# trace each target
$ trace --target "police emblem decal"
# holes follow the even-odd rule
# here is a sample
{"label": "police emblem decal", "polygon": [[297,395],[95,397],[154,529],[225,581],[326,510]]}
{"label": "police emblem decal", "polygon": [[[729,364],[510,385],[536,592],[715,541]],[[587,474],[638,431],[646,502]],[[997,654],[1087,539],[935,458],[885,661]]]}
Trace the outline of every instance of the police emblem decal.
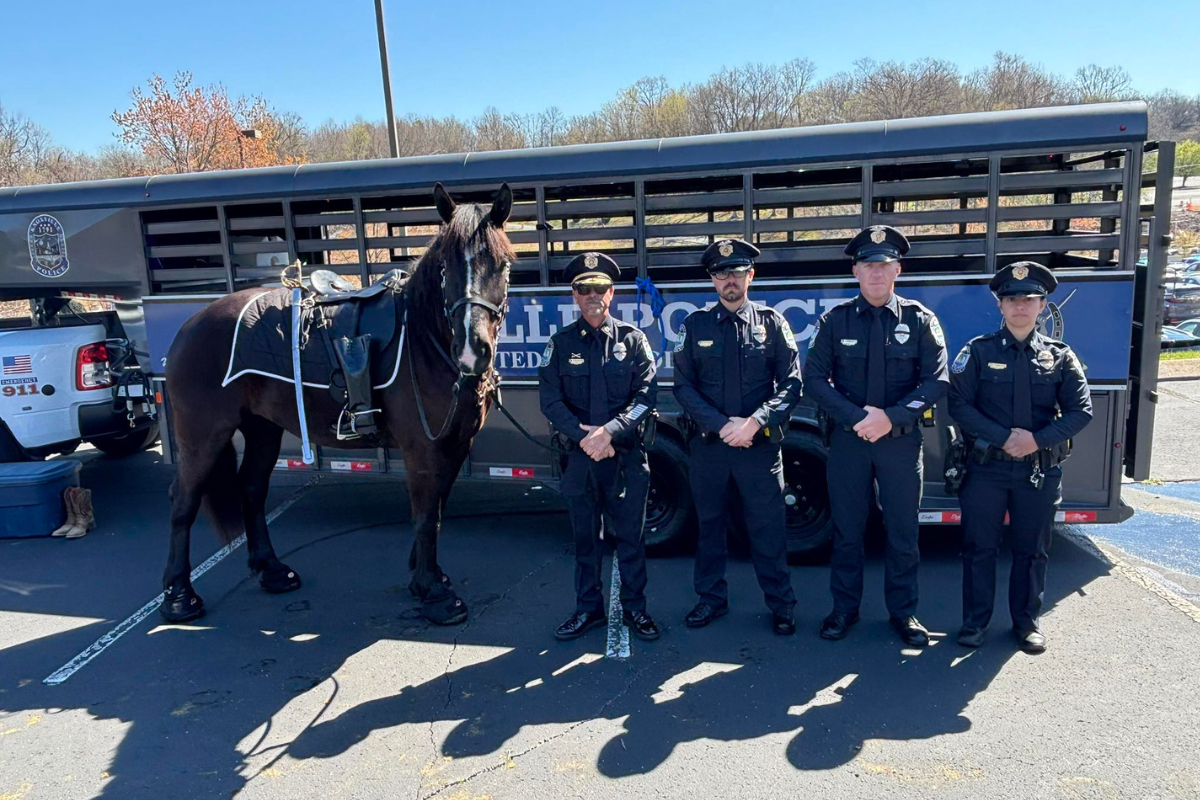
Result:
{"label": "police emblem decal", "polygon": [[929,327],[936,343],[940,347],[944,347],[945,345],[944,333],[936,316],[931,316],[929,320]]}
{"label": "police emblem decal", "polygon": [[882,243],[886,238],[886,232],[881,229],[874,229],[870,235],[870,237],[873,243],[878,244]]}
{"label": "police emblem decal", "polygon": [[722,257],[729,257],[733,252],[733,247],[732,243],[728,241],[724,241],[719,246],[719,252]]}
{"label": "police emblem decal", "polygon": [[61,277],[70,267],[67,255],[66,233],[56,217],[44,214],[35,217],[28,226],[27,238],[31,267],[39,275],[49,278]]}
{"label": "police emblem decal", "polygon": [[550,363],[554,350],[554,343],[553,339],[550,339],[547,344],[541,358],[541,362],[540,366],[544,366]]}
{"label": "police emblem decal", "polygon": [[910,339],[910,329],[908,325],[904,323],[899,323],[895,329],[894,334],[896,341],[900,344],[904,344]]}
{"label": "police emblem decal", "polygon": [[752,332],[752,335],[755,341],[760,345],[764,343],[766,339],[767,333],[765,325],[760,324],[755,326]]}
{"label": "police emblem decal", "polygon": [[1051,350],[1047,350],[1038,351],[1037,360],[1038,365],[1044,369],[1050,369],[1054,366],[1055,360],[1054,354]]}
{"label": "police emblem decal", "polygon": [[955,359],[951,367],[951,372],[958,374],[964,371],[969,362],[970,354],[970,345],[965,345]]}
{"label": "police emblem decal", "polygon": [[678,334],[675,340],[675,344],[672,352],[679,352],[683,350],[685,342],[686,332],[685,325],[681,324],[678,330]]}
{"label": "police emblem decal", "polygon": [[567,362],[573,366],[578,366],[584,364],[585,360],[581,354],[577,353],[572,353]]}
{"label": "police emblem decal", "polygon": [[612,347],[612,356],[618,361],[623,361],[627,355],[627,349],[624,343],[618,342]]}
{"label": "police emblem decal", "polygon": [[590,253],[585,256],[584,262],[586,269],[593,269],[597,268],[598,264],[598,257],[594,254]]}
{"label": "police emblem decal", "polygon": [[1013,268],[1013,277],[1017,280],[1025,280],[1029,273],[1028,268],[1024,266],[1017,266]]}

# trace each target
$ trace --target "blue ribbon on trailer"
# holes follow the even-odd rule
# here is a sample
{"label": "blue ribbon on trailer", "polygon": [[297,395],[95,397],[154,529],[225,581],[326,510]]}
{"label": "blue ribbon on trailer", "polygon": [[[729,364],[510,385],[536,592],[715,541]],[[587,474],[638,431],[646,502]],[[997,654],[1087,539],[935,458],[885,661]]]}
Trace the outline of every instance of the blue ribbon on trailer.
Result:
{"label": "blue ribbon on trailer", "polygon": [[[659,330],[664,350],[667,346],[665,331],[662,316],[666,303],[660,292],[649,277],[641,277],[636,279],[636,301],[640,309],[643,295],[647,296],[653,317]],[[656,362],[662,351],[658,351],[654,353]]]}

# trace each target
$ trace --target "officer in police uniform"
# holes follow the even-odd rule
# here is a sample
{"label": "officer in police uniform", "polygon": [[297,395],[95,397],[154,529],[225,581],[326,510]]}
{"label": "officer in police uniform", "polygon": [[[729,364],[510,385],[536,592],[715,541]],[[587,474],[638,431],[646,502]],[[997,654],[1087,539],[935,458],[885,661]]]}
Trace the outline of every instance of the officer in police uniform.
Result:
{"label": "officer in police uniform", "polygon": [[675,397],[697,429],[689,444],[690,482],[700,525],[693,584],[700,600],[684,620],[689,627],[702,627],[728,612],[728,594],[725,576],[729,492],[736,486],[744,513],[754,568],[777,634],[790,635],[795,631],[793,608],[796,603],[787,562],[781,440],[802,389],[796,342],[785,318],[770,307],[748,301],[747,293],[759,249],[741,240],[719,240],[708,247],[701,258],[719,295],[719,302],[710,309],[691,313],[679,328],[673,355]]}
{"label": "officer in police uniform", "polygon": [[1037,331],[1037,320],[1058,283],[1052,272],[1038,263],[1025,261],[1012,264],[996,274],[989,284],[1005,321],[999,330],[974,338],[960,351],[951,367],[950,412],[965,436],[968,451],[967,474],[960,490],[963,536],[963,625],[957,641],[968,648],[981,646],[993,611],[996,576],[996,559],[1007,512],[1011,522],[1013,556],[1009,582],[1009,604],[1013,630],[1023,651],[1043,653],[1047,641],[1038,628],[1055,513],[1061,501],[1061,462],[1067,455],[1069,440],[1080,432],[1093,417],[1090,394],[1081,364],[1069,346]]}
{"label": "officer in police uniform", "polygon": [[614,539],[619,568],[624,623],[642,640],[657,640],[660,631],[646,611],[645,588],[647,582],[643,528],[650,473],[642,437],[645,424],[654,412],[657,391],[655,359],[646,336],[635,326],[614,319],[609,312],[620,270],[611,257],[591,251],[573,258],[564,273],[581,313],[579,319],[552,335],[539,368],[541,409],[568,447],[562,483],[575,540],[576,566],[575,570],[576,610],[554,633],[559,640],[574,639],[607,622],[601,580],[601,551],[602,514],[611,520],[612,528],[603,527],[603,535]]}
{"label": "officer in police uniform", "polygon": [[820,636],[833,640],[843,639],[858,620],[863,587],[864,536],[870,506],[875,502],[873,483],[877,484],[887,537],[885,560],[885,599],[892,626],[908,646],[928,645],[928,633],[915,616],[918,600],[918,513],[923,481],[921,416],[948,392],[947,360],[943,332],[935,315],[923,305],[894,294],[894,284],[910,246],[904,234],[888,226],[872,226],[855,235],[845,249],[860,287],[860,295],[825,312],[810,343],[803,374],[809,393],[828,417],[830,445],[826,474],[835,531],[831,564],[832,611],[822,623]]}

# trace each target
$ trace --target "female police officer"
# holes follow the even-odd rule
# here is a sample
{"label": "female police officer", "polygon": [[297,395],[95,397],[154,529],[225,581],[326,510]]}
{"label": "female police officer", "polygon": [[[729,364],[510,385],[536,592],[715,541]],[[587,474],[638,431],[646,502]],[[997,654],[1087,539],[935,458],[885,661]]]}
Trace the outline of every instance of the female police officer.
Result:
{"label": "female police officer", "polygon": [[1050,270],[1034,262],[1017,262],[997,273],[988,286],[997,298],[1005,324],[997,331],[977,337],[964,346],[951,366],[950,412],[961,428],[971,455],[960,494],[963,534],[963,626],[957,639],[962,646],[977,647],[983,643],[994,605],[996,558],[1007,513],[1011,521],[1013,557],[1009,584],[1009,603],[1013,629],[1023,651],[1043,653],[1047,642],[1038,627],[1054,519],[1061,497],[1061,461],[1066,457],[1068,440],[1085,428],[1093,413],[1083,368],[1069,346],[1036,331],[1037,319],[1058,282]]}

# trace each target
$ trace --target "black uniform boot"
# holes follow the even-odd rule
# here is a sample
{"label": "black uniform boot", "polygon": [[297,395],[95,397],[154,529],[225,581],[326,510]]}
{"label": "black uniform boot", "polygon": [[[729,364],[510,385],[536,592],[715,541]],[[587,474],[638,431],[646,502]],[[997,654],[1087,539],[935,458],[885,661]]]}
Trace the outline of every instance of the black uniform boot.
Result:
{"label": "black uniform boot", "polygon": [[377,410],[372,405],[372,382],[370,366],[370,333],[351,338],[345,337],[334,341],[334,350],[344,377],[346,396],[346,406],[337,423],[336,433],[339,439],[347,440],[374,436],[377,432],[374,415]]}

